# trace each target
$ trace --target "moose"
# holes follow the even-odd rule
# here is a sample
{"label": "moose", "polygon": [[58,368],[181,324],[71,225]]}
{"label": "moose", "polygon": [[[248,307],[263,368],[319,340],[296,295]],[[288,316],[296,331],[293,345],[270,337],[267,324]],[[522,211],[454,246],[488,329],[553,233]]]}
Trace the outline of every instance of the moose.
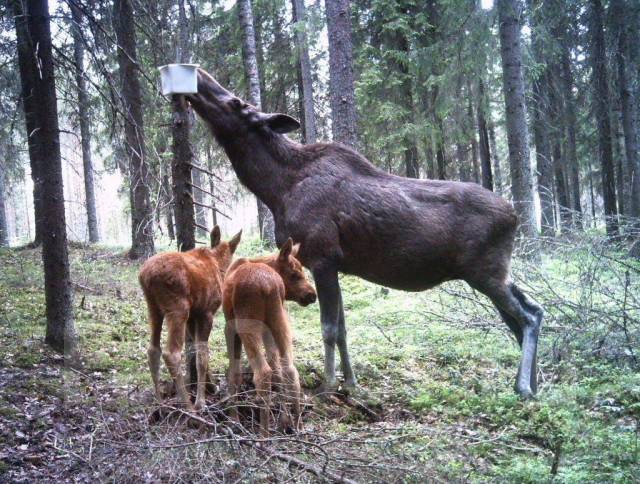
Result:
{"label": "moose", "polygon": [[[283,412],[280,426],[286,430],[300,430],[301,389],[298,372],[294,365],[292,332],[284,303],[285,299],[306,306],[316,301],[316,292],[306,278],[301,264],[296,258],[300,246],[294,247],[290,237],[282,246],[279,253],[251,259],[237,259],[229,268],[224,280],[223,293],[223,309],[226,321],[225,333],[229,362],[228,391],[231,398],[235,398],[242,380],[241,363],[241,351],[244,346],[253,374],[253,378],[260,405],[260,426],[262,435],[269,436],[269,418],[270,398],[272,386],[280,391],[286,402],[290,403],[293,409],[292,418],[288,419],[288,412]],[[237,420],[237,413],[234,406],[234,416]],[[266,358],[262,351],[265,347]]]}
{"label": "moose", "polygon": [[226,153],[241,183],[266,204],[274,215],[276,243],[280,246],[290,237],[302,246],[298,258],[311,272],[315,281],[320,308],[325,357],[325,384],[330,390],[336,386],[335,347],[337,342],[346,388],[357,384],[348,354],[343,302],[338,277],[339,272],[356,275],[375,283],[407,291],[422,291],[449,280],[460,279],[490,298],[523,350],[515,385],[516,393],[530,399],[537,391],[536,358],[538,338],[543,316],[543,309],[510,281],[510,265],[518,221],[513,207],[501,197],[473,183],[403,178],[380,170],[352,148],[336,143],[298,144],[284,135],[301,127],[299,122],[286,114],[262,112],[225,89],[206,71],[198,69],[197,93],[186,95],[193,109],[209,126],[214,136]]}
{"label": "moose", "polygon": [[[200,410],[204,405],[209,360],[208,341],[213,322],[213,317],[221,305],[223,277],[232,261],[233,255],[241,239],[241,231],[227,242],[221,240],[220,228],[216,225],[210,233],[211,248],[199,248],[184,252],[165,252],[149,258],[142,266],[139,272],[139,281],[147,303],[151,337],[148,352],[148,362],[157,399],[162,400],[159,378],[160,357],[161,353],[174,383],[178,399],[187,409]],[[196,356],[197,388],[194,406],[186,389],[181,365],[185,336],[195,343]],[[159,350],[163,322],[166,323],[168,333],[164,351]]]}

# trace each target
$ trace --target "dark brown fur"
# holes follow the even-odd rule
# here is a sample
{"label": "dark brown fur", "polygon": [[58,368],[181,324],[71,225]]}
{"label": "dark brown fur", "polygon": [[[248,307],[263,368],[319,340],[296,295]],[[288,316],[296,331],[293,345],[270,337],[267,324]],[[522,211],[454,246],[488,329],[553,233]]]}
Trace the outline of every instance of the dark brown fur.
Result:
{"label": "dark brown fur", "polygon": [[357,275],[379,284],[410,291],[420,291],[453,279],[461,279],[490,297],[523,347],[523,357],[516,386],[519,393],[529,397],[536,389],[535,356],[542,309],[522,294],[508,279],[517,223],[514,208],[504,199],[474,183],[411,179],[395,176],[378,169],[357,152],[341,144],[323,143],[303,146],[282,135],[300,126],[298,122],[286,115],[261,113],[223,88],[205,71],[200,70],[198,76],[198,94],[188,96],[193,107],[210,126],[214,135],[225,150],[241,182],[266,203],[274,214],[277,241],[280,245],[289,237],[302,244],[300,259],[313,273],[320,303],[325,353],[325,377],[330,386],[335,384],[334,349],[337,342],[347,385],[356,384],[348,356],[343,308],[337,274],[341,272]]}

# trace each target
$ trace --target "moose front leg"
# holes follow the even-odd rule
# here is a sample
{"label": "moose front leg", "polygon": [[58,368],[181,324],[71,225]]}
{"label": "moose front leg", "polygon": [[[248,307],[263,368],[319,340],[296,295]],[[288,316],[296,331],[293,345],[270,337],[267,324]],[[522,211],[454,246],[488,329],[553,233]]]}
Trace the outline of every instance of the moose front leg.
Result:
{"label": "moose front leg", "polygon": [[[346,342],[346,332],[344,328],[344,316],[341,321],[341,294],[337,271],[332,268],[323,267],[313,270],[314,278],[320,306],[322,334],[324,343],[325,355],[325,389],[334,390],[337,385],[335,371],[335,347],[337,341],[341,354],[343,371],[348,385],[355,382],[350,365]],[[342,329],[340,326],[342,321]]]}

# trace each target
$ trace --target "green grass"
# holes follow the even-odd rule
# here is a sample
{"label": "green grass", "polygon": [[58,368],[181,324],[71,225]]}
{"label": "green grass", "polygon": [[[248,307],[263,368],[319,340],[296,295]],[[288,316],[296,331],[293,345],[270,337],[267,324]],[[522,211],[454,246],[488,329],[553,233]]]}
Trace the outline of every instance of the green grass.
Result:
{"label": "green grass", "polygon": [[[487,302],[460,283],[448,283],[442,288],[419,294],[387,290],[353,277],[341,277],[352,358],[361,389],[355,396],[380,416],[382,421],[372,425],[360,412],[349,410],[336,414],[331,406],[317,406],[323,418],[311,416],[305,425],[327,435],[364,435],[377,425],[388,425],[405,437],[382,444],[374,439],[362,448],[370,458],[396,456],[399,463],[414,466],[401,477],[408,482],[420,482],[427,476],[434,479],[481,482],[636,482],[640,473],[639,427],[640,413],[640,372],[613,350],[594,354],[599,338],[615,347],[621,336],[596,315],[608,311],[616,318],[625,295],[618,271],[604,267],[585,249],[544,256],[535,274],[529,273],[530,291],[546,306],[547,316],[541,337],[539,359],[542,376],[538,400],[521,402],[511,390],[519,361],[519,349]],[[74,306],[86,373],[108,374],[112,385],[134,385],[143,393],[151,389],[146,360],[148,336],[144,303],[136,279],[138,264],[127,260],[120,249],[75,247],[71,250],[72,276],[77,285]],[[29,369],[43,361],[44,314],[40,252],[1,250],[0,255],[0,366]],[[304,387],[313,388],[321,382],[323,361],[318,304],[305,308],[288,304],[295,335],[296,361]],[[223,374],[227,365],[220,313],[210,341],[211,367],[214,373]],[[618,308],[607,294],[584,289],[584,270],[597,265],[598,271],[590,284],[618,291]],[[253,239],[242,243],[241,255],[257,253],[261,246]],[[124,397],[111,403],[116,412],[134,405]],[[0,417],[14,418],[11,407],[0,404]],[[563,282],[550,289],[539,275]],[[638,319],[637,308],[630,306],[626,317],[632,321]],[[631,272],[631,290],[637,288],[637,273]],[[519,262],[515,264],[516,275],[525,274]],[[636,326],[630,326],[631,338],[638,338]]]}

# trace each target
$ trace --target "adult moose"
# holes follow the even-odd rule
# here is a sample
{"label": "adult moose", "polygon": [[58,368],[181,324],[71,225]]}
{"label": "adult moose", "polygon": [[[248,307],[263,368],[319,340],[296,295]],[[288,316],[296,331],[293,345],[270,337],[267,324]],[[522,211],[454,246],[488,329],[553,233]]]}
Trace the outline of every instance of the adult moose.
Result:
{"label": "adult moose", "polygon": [[509,279],[510,263],[518,219],[511,205],[500,197],[476,184],[444,181],[406,179],[383,172],[354,150],[337,143],[299,144],[282,135],[300,127],[299,123],[288,115],[263,113],[226,90],[208,73],[200,69],[198,73],[198,93],[187,96],[193,108],[209,125],[215,137],[227,154],[241,182],[263,201],[274,213],[276,240],[279,246],[289,237],[301,244],[300,259],[313,273],[320,304],[322,332],[325,351],[325,382],[328,387],[335,387],[335,346],[337,342],[346,386],[355,386],[356,381],[348,355],[343,305],[338,279],[339,272],[357,275],[375,283],[410,291],[422,291],[448,280],[461,279],[490,298],[522,347],[522,357],[514,389],[523,397],[528,398],[537,392],[536,367],[537,342],[543,314],[542,308],[523,294]]}

